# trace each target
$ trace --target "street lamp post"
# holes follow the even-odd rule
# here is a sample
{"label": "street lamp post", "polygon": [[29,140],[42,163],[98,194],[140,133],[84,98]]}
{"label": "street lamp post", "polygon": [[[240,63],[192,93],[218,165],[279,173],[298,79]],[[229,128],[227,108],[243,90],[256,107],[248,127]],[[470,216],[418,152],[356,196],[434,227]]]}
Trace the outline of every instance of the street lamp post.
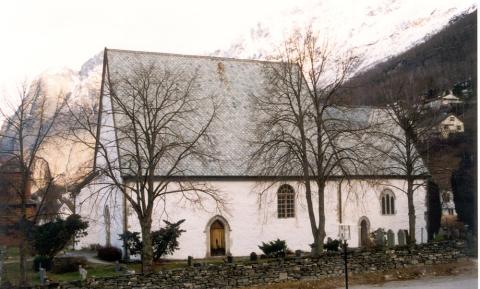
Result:
{"label": "street lamp post", "polygon": [[348,278],[347,259],[347,242],[350,238],[350,225],[343,224],[339,224],[339,239],[344,242],[343,243],[344,262],[345,282],[345,288],[348,289]]}

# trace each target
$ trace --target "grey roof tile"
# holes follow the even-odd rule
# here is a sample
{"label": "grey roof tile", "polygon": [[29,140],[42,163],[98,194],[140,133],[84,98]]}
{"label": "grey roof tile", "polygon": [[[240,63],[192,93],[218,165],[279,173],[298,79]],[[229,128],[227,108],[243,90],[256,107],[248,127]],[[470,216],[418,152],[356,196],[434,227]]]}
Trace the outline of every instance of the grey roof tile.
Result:
{"label": "grey roof tile", "polygon": [[[211,131],[215,141],[216,155],[219,161],[204,163],[194,160],[188,160],[180,165],[185,171],[182,175],[193,176],[255,176],[255,172],[247,172],[248,159],[253,149],[250,145],[250,141],[254,139],[255,111],[253,94],[260,95],[265,92],[262,68],[265,62],[260,61],[213,57],[193,56],[160,53],[142,52],[109,49],[107,53],[110,77],[114,78],[129,72],[134,66],[139,64],[148,65],[152,63],[169,68],[180,68],[186,72],[198,71],[198,82],[200,86],[197,90],[197,97],[214,96],[219,106],[218,115],[211,126]],[[332,110],[330,113],[343,117],[349,118],[360,125],[367,123],[372,120],[372,116],[379,110],[366,107],[351,109],[346,113]],[[388,158],[375,156],[376,167],[385,169],[374,171],[364,168],[355,173],[359,175],[384,175],[399,174],[398,170],[386,169],[394,166]],[[193,123],[205,120],[206,114],[201,108],[195,116]],[[375,153],[364,147],[362,154],[371,156]],[[156,170],[159,177],[166,174],[160,168]]]}

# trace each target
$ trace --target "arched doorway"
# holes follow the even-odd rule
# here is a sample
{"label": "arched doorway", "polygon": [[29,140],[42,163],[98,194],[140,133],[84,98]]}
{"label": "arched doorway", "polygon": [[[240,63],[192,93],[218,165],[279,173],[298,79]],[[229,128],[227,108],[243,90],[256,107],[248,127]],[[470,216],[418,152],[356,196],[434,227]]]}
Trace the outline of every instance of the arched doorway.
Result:
{"label": "arched doorway", "polygon": [[219,220],[215,220],[210,227],[210,250],[211,256],[224,256],[226,252],[225,239],[225,227]]}
{"label": "arched doorway", "polygon": [[205,231],[207,244],[207,250],[206,257],[217,256],[224,256],[230,254],[230,233],[231,229],[227,221],[223,216],[217,215],[211,219],[207,224]]}
{"label": "arched doorway", "polygon": [[359,221],[359,246],[361,247],[365,247],[369,245],[369,237],[370,223],[367,217],[361,217]]}

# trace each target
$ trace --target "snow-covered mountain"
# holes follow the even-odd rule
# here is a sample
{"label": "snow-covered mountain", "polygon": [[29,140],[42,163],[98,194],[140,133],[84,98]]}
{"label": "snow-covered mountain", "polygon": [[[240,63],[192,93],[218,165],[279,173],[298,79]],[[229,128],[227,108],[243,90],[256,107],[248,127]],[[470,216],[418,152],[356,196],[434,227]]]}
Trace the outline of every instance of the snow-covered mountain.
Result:
{"label": "snow-covered mountain", "polygon": [[[41,102],[45,99],[46,117],[42,120],[48,120],[57,108],[60,99],[65,99],[69,105],[64,107],[64,113],[61,120],[56,122],[52,135],[43,142],[41,149],[37,152],[37,157],[47,161],[49,174],[54,178],[55,188],[64,186],[73,189],[90,173],[92,167],[93,151],[88,147],[65,137],[65,132],[68,132],[68,122],[72,120],[67,117],[69,110],[75,110],[76,106],[95,103],[99,98],[99,90],[101,82],[102,59],[103,53],[99,53],[86,62],[78,72],[68,68],[49,69],[41,73],[31,84],[33,88],[37,83],[41,83],[43,97],[39,97],[36,101]],[[0,138],[0,153],[7,153],[15,150],[18,146],[17,130],[5,122],[0,129],[3,133],[12,137]],[[38,130],[38,124],[25,122],[25,128],[29,135],[35,136]],[[45,169],[41,166],[38,171],[34,172],[36,179],[44,178]],[[27,136],[24,140],[26,146],[30,146],[37,139]],[[33,115],[35,107],[42,107],[42,104],[30,103]],[[42,187],[37,184],[33,191]],[[65,192],[66,188],[60,191]]]}
{"label": "snow-covered mountain", "polygon": [[447,1],[376,0],[362,1],[348,0],[344,1],[328,0],[312,1],[260,22],[250,29],[250,33],[242,36],[228,48],[223,50],[217,50],[214,54],[219,56],[260,59],[264,58],[268,55],[295,29],[301,29],[311,25],[321,38],[335,44],[340,53],[354,48],[355,53],[364,56],[363,68],[382,61],[387,58],[398,54],[425,40],[428,36],[436,33],[451,21],[462,14],[473,12],[476,8],[476,2],[471,0]]}
{"label": "snow-covered mountain", "polygon": [[[70,109],[75,110],[76,106],[88,104],[91,105],[98,101],[100,93],[101,77],[103,57],[103,51],[94,56],[82,65],[80,71],[74,71],[68,68],[64,68],[57,70],[48,70],[42,73],[38,78],[43,84],[48,97],[54,97],[58,95],[62,95],[68,98],[67,102]],[[71,183],[77,181],[87,174],[91,168],[93,159],[93,153],[90,149],[83,145],[72,141],[68,141],[62,137],[49,139],[48,145],[44,147],[40,155],[47,160],[54,176],[63,175],[63,181]]]}

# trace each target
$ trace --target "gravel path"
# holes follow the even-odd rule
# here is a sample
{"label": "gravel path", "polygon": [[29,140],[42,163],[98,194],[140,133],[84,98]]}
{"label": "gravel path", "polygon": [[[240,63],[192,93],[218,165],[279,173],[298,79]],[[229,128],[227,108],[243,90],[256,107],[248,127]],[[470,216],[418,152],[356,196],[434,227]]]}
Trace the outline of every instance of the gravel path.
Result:
{"label": "gravel path", "polygon": [[102,264],[108,265],[109,263],[110,265],[115,263],[111,262],[108,262],[98,259],[95,252],[83,251],[69,251],[71,252],[67,252],[64,256],[78,256],[85,257],[89,263]]}
{"label": "gravel path", "polygon": [[477,276],[467,275],[460,275],[458,276],[453,276],[431,277],[423,279],[404,281],[395,281],[389,282],[379,285],[371,285],[349,286],[349,289],[362,289],[377,288],[400,289],[474,289],[478,288],[478,280]]}

